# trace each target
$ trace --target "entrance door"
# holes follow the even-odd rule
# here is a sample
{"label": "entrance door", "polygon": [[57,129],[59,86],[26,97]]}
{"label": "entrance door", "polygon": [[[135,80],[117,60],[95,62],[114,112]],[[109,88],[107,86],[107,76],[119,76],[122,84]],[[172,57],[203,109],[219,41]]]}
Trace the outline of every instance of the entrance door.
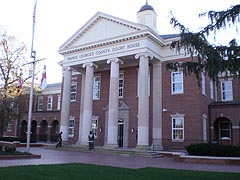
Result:
{"label": "entrance door", "polygon": [[124,124],[123,120],[119,119],[118,122],[118,143],[119,147],[123,147],[123,136]]}

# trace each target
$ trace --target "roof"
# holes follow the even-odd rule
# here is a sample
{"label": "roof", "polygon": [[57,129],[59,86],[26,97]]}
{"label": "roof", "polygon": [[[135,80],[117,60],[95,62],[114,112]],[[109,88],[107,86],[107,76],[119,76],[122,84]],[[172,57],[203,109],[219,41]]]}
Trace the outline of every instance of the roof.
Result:
{"label": "roof", "polygon": [[50,88],[59,87],[60,86],[61,88],[62,83],[55,83],[51,84],[48,84],[46,88]]}
{"label": "roof", "polygon": [[161,38],[165,40],[168,39],[180,37],[180,34],[167,34],[165,35],[159,35]]}
{"label": "roof", "polygon": [[146,1],[146,4],[142,6],[138,12],[141,12],[146,10],[150,10],[154,11],[154,8],[150,5],[148,5],[148,1]]}

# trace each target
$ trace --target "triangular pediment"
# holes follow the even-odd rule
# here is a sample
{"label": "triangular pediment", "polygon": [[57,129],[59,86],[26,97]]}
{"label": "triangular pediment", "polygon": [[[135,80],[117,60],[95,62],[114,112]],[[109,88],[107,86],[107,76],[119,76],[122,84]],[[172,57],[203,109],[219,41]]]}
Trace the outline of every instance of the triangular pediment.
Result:
{"label": "triangular pediment", "polygon": [[104,41],[110,40],[119,37],[123,37],[129,34],[134,34],[134,32],[138,32],[138,31],[146,29],[148,27],[139,24],[128,21],[109,15],[99,12],[94,16],[72,36],[60,47],[59,51],[63,51],[67,49],[70,49],[81,46],[99,42]]}

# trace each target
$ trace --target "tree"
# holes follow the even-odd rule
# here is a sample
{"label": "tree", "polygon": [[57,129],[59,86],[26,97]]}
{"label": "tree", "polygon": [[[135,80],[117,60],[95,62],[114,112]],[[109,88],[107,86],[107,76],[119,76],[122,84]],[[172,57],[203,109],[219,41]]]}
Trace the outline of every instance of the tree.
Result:
{"label": "tree", "polygon": [[32,69],[31,67],[31,63],[29,63],[30,58],[27,58],[26,53],[27,53],[27,49],[24,43],[20,41],[13,36],[8,36],[5,30],[0,30],[0,91],[1,89],[0,98],[0,137],[2,136],[5,129],[7,125],[16,115],[19,111],[19,104],[18,97],[23,94],[22,86],[31,76]]}
{"label": "tree", "polygon": [[[167,70],[175,70],[182,69],[185,75],[188,75],[194,73],[197,79],[201,79],[201,74],[203,71],[207,75],[214,81],[218,80],[219,73],[225,74],[225,78],[230,76],[235,77],[240,77],[240,47],[237,43],[236,39],[231,40],[227,46],[223,45],[213,45],[208,42],[207,38],[210,32],[214,32],[215,36],[218,30],[222,30],[226,28],[235,26],[237,31],[238,31],[240,20],[240,3],[224,11],[210,11],[206,13],[198,15],[201,17],[207,14],[209,19],[211,23],[198,32],[192,32],[182,24],[173,16],[170,21],[174,28],[179,28],[180,32],[180,40],[171,42],[171,48],[179,52],[183,49],[186,53],[191,55],[193,61],[170,63],[167,64]],[[195,54],[197,57],[197,61],[194,61]]]}

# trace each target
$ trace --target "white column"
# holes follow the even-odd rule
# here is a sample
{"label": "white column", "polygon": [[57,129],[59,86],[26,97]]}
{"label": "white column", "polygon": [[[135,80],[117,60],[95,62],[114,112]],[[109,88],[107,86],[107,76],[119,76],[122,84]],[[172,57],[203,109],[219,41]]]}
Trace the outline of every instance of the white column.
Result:
{"label": "white column", "polygon": [[162,150],[162,108],[163,110],[162,103],[162,62],[159,61],[159,62],[153,64],[153,146],[154,150]]}
{"label": "white column", "polygon": [[111,63],[110,78],[110,83],[109,98],[109,102],[108,121],[107,141],[106,144],[108,146],[117,147],[118,143],[117,141],[118,131],[118,109],[119,85],[119,63],[123,63],[122,62],[121,60],[117,58],[113,58],[113,59],[106,60],[108,64]]}
{"label": "white column", "polygon": [[84,94],[83,107],[82,124],[79,126],[83,126],[81,128],[82,131],[80,132],[81,134],[81,139],[80,144],[84,145],[88,144],[88,134],[91,129],[92,116],[93,100],[93,87],[94,71],[94,67],[98,67],[95,64],[91,63],[85,63],[87,64],[83,64],[83,68],[86,68],[85,85]]}
{"label": "white column", "polygon": [[82,134],[81,135],[82,130],[83,114],[84,98],[85,82],[85,73],[81,73],[82,80],[81,87],[81,95],[80,110],[80,121],[79,126],[79,130],[78,134],[79,133],[78,141],[80,144],[81,140]]}
{"label": "white column", "polygon": [[138,93],[139,91],[138,104],[138,137],[137,148],[143,148],[149,146],[149,91],[148,93],[149,85],[148,79],[149,67],[149,58],[151,58],[152,60],[153,57],[146,53],[141,53],[143,54],[138,54],[134,57],[137,59],[139,59],[139,84],[139,88]]}
{"label": "white column", "polygon": [[63,132],[62,137],[63,141],[68,141],[69,123],[70,105],[70,97],[71,81],[72,73],[71,68],[68,67],[64,69],[64,73],[63,88],[62,97],[61,116],[60,131],[62,131]]}

